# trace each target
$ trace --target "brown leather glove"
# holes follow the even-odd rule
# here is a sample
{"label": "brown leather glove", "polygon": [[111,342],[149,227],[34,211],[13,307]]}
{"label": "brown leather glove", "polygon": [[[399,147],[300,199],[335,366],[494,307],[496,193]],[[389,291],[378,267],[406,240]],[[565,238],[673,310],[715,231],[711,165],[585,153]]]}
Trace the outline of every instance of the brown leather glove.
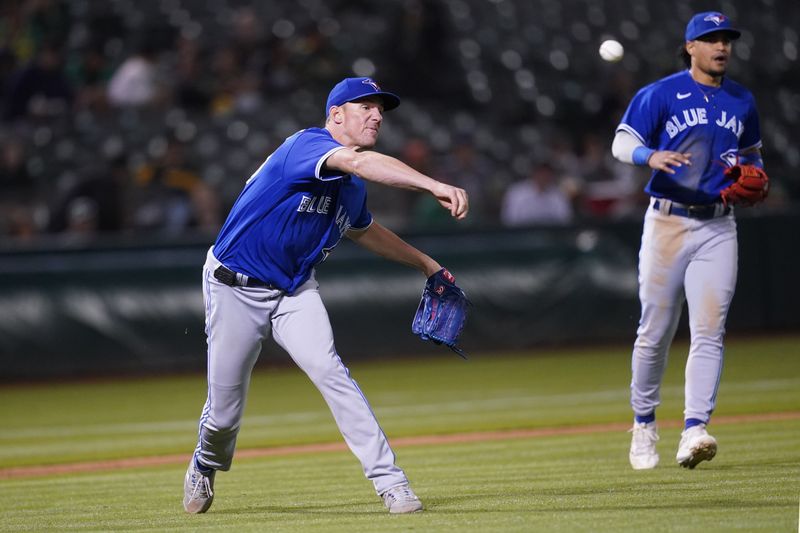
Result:
{"label": "brown leather glove", "polygon": [[761,202],[767,197],[769,189],[769,179],[763,169],[753,165],[741,165],[737,164],[729,168],[724,172],[725,176],[734,181],[720,192],[721,199],[726,206],[731,205],[736,205],[751,206]]}

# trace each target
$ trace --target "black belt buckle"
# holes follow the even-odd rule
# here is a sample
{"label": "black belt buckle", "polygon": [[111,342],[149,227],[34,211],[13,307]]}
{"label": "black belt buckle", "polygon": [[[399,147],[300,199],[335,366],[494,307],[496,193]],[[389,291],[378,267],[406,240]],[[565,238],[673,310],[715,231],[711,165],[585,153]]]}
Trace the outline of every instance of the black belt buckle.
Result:
{"label": "black belt buckle", "polygon": [[689,215],[689,217],[694,218],[706,218],[708,215],[708,206],[702,205],[686,205],[686,211]]}
{"label": "black belt buckle", "polygon": [[704,219],[713,218],[715,210],[715,206],[713,205],[688,205],[686,209],[688,214],[690,218]]}
{"label": "black belt buckle", "polygon": [[237,273],[222,265],[220,265],[214,272],[213,274],[215,278],[224,284],[232,287],[236,286],[240,286],[256,288],[265,288],[273,290],[278,289],[273,284],[265,282],[253,277],[246,277],[246,283],[243,284]]}
{"label": "black belt buckle", "polygon": [[226,267],[221,265],[215,270],[213,274],[215,278],[224,284],[230,286],[236,286],[236,273],[232,271]]}

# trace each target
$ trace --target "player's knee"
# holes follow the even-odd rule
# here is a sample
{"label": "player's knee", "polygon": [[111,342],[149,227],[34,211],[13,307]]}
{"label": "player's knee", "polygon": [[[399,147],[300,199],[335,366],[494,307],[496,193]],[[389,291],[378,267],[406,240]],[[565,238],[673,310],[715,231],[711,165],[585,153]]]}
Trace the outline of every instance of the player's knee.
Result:
{"label": "player's knee", "polygon": [[657,358],[665,355],[669,347],[671,340],[663,336],[659,335],[651,336],[639,335],[634,344],[635,352],[636,355],[642,357]]}
{"label": "player's knee", "polygon": [[324,357],[319,357],[311,363],[304,366],[303,369],[314,384],[321,385],[339,379],[342,375],[346,375],[347,371],[339,361],[334,358]]}
{"label": "player's knee", "polygon": [[216,433],[236,433],[238,431],[243,414],[245,399],[243,393],[232,391],[219,391],[216,396],[209,409],[206,417],[203,422],[203,426]]}
{"label": "player's knee", "polygon": [[694,349],[707,350],[712,350],[714,351],[721,350],[723,345],[723,336],[722,332],[717,331],[715,332],[697,332],[693,333],[691,342]]}

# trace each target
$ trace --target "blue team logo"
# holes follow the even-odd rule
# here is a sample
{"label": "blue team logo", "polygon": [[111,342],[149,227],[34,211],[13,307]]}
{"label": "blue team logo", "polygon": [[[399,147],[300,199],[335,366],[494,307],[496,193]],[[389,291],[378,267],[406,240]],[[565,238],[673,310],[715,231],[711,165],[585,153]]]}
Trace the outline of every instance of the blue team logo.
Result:
{"label": "blue team logo", "polygon": [[378,84],[371,79],[368,78],[363,80],[362,81],[363,84],[370,85],[377,93],[381,90]]}
{"label": "blue team logo", "polygon": [[724,162],[730,167],[735,166],[738,162],[738,149],[730,149],[720,154],[720,159]]}
{"label": "blue team logo", "polygon": [[717,13],[714,14],[711,14],[707,16],[702,20],[706,21],[711,22],[718,26],[727,19],[724,15]]}

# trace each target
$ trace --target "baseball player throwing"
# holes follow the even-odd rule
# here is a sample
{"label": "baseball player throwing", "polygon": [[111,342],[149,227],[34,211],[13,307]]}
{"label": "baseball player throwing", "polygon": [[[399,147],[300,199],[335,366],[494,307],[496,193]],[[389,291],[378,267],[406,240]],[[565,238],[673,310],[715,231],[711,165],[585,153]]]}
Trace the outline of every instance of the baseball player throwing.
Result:
{"label": "baseball player throwing", "polygon": [[422,511],[422,504],[412,490],[369,404],[337,353],[328,316],[319,294],[313,268],[327,257],[344,235],[383,257],[411,266],[429,277],[442,268],[440,264],[373,220],[366,203],[365,180],[395,187],[429,192],[458,220],[468,215],[467,192],[425,176],[396,159],[370,150],[377,140],[384,112],[399,106],[399,97],[383,90],[370,78],[346,78],[334,87],[327,98],[325,128],[306,128],[289,137],[249,178],[209,252],[202,272],[208,349],[208,396],[200,418],[198,443],[185,475],[183,506],[188,513],[205,513],[213,502],[215,472],[230,470],[251,374],[264,340],[270,333],[314,383],[326,401],[345,440],[391,514]]}
{"label": "baseball player throwing", "polygon": [[[685,423],[677,453],[677,463],[690,469],[716,455],[718,442],[705,429],[714,410],[723,363],[723,339],[726,318],[734,292],[737,274],[737,234],[732,205],[750,205],[764,198],[767,184],[760,153],[761,143],[758,118],[753,96],[742,86],[724,76],[731,55],[732,43],[740,34],[722,13],[707,12],[694,15],[687,25],[682,55],[689,69],[663,78],[637,92],[617,128],[611,152],[622,162],[648,166],[654,170],[645,190],[652,196],[645,217],[639,260],[639,294],[642,311],[632,356],[631,406],[635,415],[629,459],[633,469],[652,469],[658,464],[656,414],[669,347],[674,336],[684,301],[688,303],[691,343],[685,371]],[[741,197],[736,178],[742,173],[758,177],[755,189]]]}

